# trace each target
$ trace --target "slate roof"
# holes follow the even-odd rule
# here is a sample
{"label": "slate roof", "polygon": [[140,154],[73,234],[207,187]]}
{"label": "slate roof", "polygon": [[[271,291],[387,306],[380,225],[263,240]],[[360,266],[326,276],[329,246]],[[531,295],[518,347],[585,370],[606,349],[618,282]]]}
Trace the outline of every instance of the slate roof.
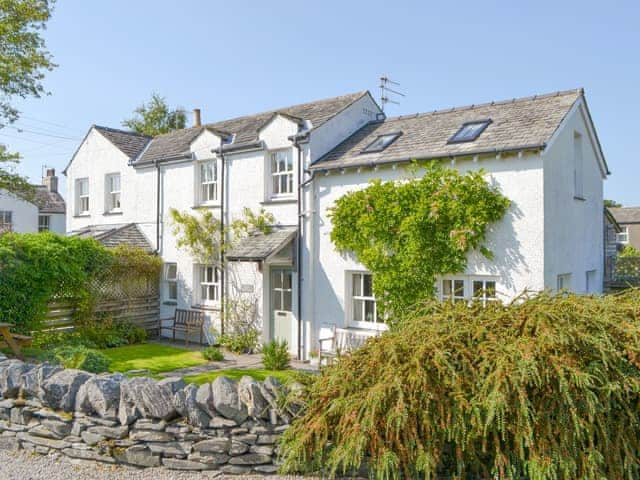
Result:
{"label": "slate roof", "polygon": [[204,129],[209,129],[234,134],[234,145],[238,145],[255,142],[258,138],[258,130],[270,120],[278,112],[292,119],[310,121],[312,129],[318,127],[360,98],[370,93],[366,91],[360,91],[352,94],[331,98],[240,117],[208,124],[202,126],[173,131],[162,135],[156,136],[141,156],[132,164],[137,165],[150,164],[157,160],[178,156],[188,152],[191,143]]}
{"label": "slate roof", "polygon": [[107,247],[115,247],[121,245],[127,245],[141,248],[149,252],[153,252],[153,248],[147,238],[135,223],[127,224],[101,225],[92,225],[77,231],[71,232],[70,236],[76,236],[82,238],[93,238],[102,244]]}
{"label": "slate roof", "polygon": [[607,210],[609,210],[617,222],[621,224],[640,223],[640,207],[611,207]]}
{"label": "slate roof", "polygon": [[238,245],[233,248],[227,253],[226,258],[230,261],[262,261],[278,251],[293,239],[296,235],[297,231],[296,227],[290,226],[275,226],[271,232],[266,235],[261,232],[254,233],[241,240]]}
{"label": "slate roof", "polygon": [[133,132],[116,129],[102,126],[94,125],[94,128],[126,155],[131,160],[137,157],[151,140],[151,137]]}
{"label": "slate roof", "polygon": [[50,192],[47,186],[41,185],[34,185],[35,189],[35,196],[32,202],[37,205],[40,213],[59,214],[64,214],[66,210],[66,205],[62,196],[57,192]]}
{"label": "slate roof", "polygon": [[[576,101],[583,96],[583,89],[578,89],[537,96],[449,109],[420,114],[390,118],[377,122],[367,124],[312,165],[312,169],[324,169],[371,165],[416,159],[426,159],[504,151],[512,151],[544,147]],[[475,121],[491,119],[492,123],[472,142],[449,144],[449,140],[465,122]],[[382,152],[361,154],[362,150],[380,135],[402,131],[401,136]]]}

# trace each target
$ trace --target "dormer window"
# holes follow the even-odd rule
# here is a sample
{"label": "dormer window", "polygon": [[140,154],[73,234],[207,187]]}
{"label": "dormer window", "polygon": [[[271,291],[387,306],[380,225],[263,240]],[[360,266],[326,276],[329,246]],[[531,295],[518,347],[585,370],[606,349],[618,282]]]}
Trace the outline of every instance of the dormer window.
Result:
{"label": "dormer window", "polygon": [[475,141],[486,128],[492,123],[491,119],[483,119],[485,120],[474,121],[463,123],[457,132],[451,137],[447,143],[459,143]]}
{"label": "dormer window", "polygon": [[396,140],[401,134],[401,132],[393,132],[395,133],[384,134],[380,135],[372,142],[363,149],[360,153],[370,153],[379,152],[384,150]]}

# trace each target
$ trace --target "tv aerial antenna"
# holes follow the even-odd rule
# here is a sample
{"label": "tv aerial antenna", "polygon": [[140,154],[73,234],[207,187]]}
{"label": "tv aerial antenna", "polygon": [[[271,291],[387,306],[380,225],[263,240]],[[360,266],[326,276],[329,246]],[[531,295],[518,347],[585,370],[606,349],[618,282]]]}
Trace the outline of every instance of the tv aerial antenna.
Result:
{"label": "tv aerial antenna", "polygon": [[389,98],[389,94],[396,95],[401,97],[405,97],[405,94],[398,91],[390,87],[391,86],[395,87],[400,85],[399,83],[391,80],[388,76],[384,75],[380,77],[380,98],[381,108],[384,113],[386,103],[389,103],[399,105],[400,103],[393,98]]}

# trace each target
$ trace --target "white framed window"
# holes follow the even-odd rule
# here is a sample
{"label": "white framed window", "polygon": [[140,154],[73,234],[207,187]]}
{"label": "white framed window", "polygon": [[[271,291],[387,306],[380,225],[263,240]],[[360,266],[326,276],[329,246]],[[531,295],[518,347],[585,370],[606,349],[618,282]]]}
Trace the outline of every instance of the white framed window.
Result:
{"label": "white framed window", "polygon": [[38,230],[39,232],[48,231],[50,230],[50,216],[48,215],[39,215],[38,220]]}
{"label": "white framed window", "polygon": [[12,230],[12,211],[1,211],[0,209],[0,232],[4,233]]}
{"label": "white framed window", "polygon": [[121,212],[121,177],[119,173],[114,174],[110,174],[106,176],[106,191],[107,195],[106,200],[106,212]]}
{"label": "white framed window", "polygon": [[350,305],[349,318],[349,324],[356,327],[365,328],[376,328],[378,329],[384,325],[384,318],[378,315],[376,301],[373,291],[373,278],[372,274],[364,272],[355,272],[350,274],[350,280],[348,296]]}
{"label": "white framed window", "polygon": [[496,290],[496,281],[492,279],[471,278],[472,292],[472,301],[480,301],[484,306],[489,302],[494,302],[498,300]]}
{"label": "white framed window", "polygon": [[460,277],[458,278],[450,278],[442,279],[441,288],[441,299],[443,300],[456,302],[463,301],[467,301],[467,291],[465,278]]}
{"label": "white framed window", "polygon": [[557,289],[558,291],[565,290],[571,290],[571,281],[572,275],[569,273],[563,273],[565,274],[561,274],[557,275]]}
{"label": "white framed window", "polygon": [[199,265],[198,268],[199,298],[199,302],[204,305],[210,305],[214,304],[220,300],[220,273],[217,267],[210,265]]}
{"label": "white framed window", "polygon": [[623,226],[621,227],[621,231],[620,233],[616,233],[616,243],[621,244],[625,245],[629,243],[629,231],[628,226]]}
{"label": "white framed window", "polygon": [[294,191],[294,179],[293,158],[290,150],[269,151],[270,181],[270,192],[272,197],[288,197],[293,195]]}
{"label": "white framed window", "polygon": [[278,268],[272,269],[271,278],[272,302],[272,310],[279,311],[283,311],[292,312],[292,295],[293,291],[292,286],[292,269]]}
{"label": "white framed window", "polygon": [[165,294],[165,299],[168,301],[177,301],[177,263],[165,263],[164,268]]}
{"label": "white framed window", "polygon": [[205,203],[203,204],[213,203],[218,201],[218,181],[217,160],[209,160],[198,164],[199,197],[198,199],[199,203]]}
{"label": "white framed window", "polygon": [[584,198],[583,163],[583,148],[582,135],[577,132],[574,132],[574,146],[573,150],[574,158],[574,196],[581,199]]}
{"label": "white framed window", "polygon": [[90,201],[89,190],[89,180],[90,179],[86,178],[76,180],[76,213],[79,215],[85,215],[89,214]]}

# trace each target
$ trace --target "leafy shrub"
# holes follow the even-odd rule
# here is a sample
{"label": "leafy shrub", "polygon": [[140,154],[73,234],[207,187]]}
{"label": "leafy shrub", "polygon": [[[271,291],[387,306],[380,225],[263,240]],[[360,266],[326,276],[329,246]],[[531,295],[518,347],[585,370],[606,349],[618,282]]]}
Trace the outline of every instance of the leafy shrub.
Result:
{"label": "leafy shrub", "polygon": [[125,321],[115,321],[108,319],[94,320],[90,322],[84,322],[71,332],[37,332],[34,336],[33,345],[38,348],[45,349],[53,349],[62,346],[82,346],[92,349],[100,349],[111,348],[133,344],[144,343],[147,339],[147,332],[143,329],[130,324]]}
{"label": "leafy shrub", "polygon": [[89,349],[83,346],[63,346],[54,350],[54,354],[57,360],[66,368],[78,369],[93,373],[100,373],[107,372],[109,367],[110,361],[105,355],[97,351]]}
{"label": "leafy shrub", "polygon": [[640,257],[640,250],[636,249],[634,246],[627,244],[629,245],[625,245],[621,252],[619,253],[619,257],[625,258],[626,257]]}
{"label": "leafy shrub", "polygon": [[204,358],[210,361],[224,361],[224,355],[222,351],[217,347],[213,346],[209,346],[203,350],[202,354]]}
{"label": "leafy shrub", "polygon": [[272,341],[262,346],[263,363],[264,367],[269,370],[283,370],[289,367],[290,358],[289,356],[287,340],[278,341],[273,339]]}
{"label": "leafy shrub", "polygon": [[11,233],[0,236],[0,310],[0,322],[15,323],[17,332],[26,333],[38,329],[46,314],[48,302],[56,295],[62,298],[80,298],[88,295],[89,280],[99,276],[112,261],[112,255],[95,240],[61,236],[46,232],[37,234],[23,234]]}
{"label": "leafy shrub", "polygon": [[221,336],[219,340],[222,345],[232,352],[237,354],[248,353],[253,353],[257,348],[259,344],[259,340],[260,332],[254,328],[250,328],[242,332]]}
{"label": "leafy shrub", "polygon": [[96,344],[92,344],[83,339],[79,332],[75,331],[69,332],[36,332],[33,337],[33,347],[44,350],[53,350],[62,346],[84,346],[88,348],[97,348]]}
{"label": "leafy shrub", "polygon": [[397,323],[389,332],[367,341],[366,345],[327,368],[309,382],[305,412],[284,435],[281,449],[285,472],[323,470],[330,476],[358,469],[366,460],[374,479],[420,478],[565,480],[574,479],[640,479],[640,408],[640,290],[634,289],[615,296],[542,295],[506,306],[498,304],[429,303]]}

